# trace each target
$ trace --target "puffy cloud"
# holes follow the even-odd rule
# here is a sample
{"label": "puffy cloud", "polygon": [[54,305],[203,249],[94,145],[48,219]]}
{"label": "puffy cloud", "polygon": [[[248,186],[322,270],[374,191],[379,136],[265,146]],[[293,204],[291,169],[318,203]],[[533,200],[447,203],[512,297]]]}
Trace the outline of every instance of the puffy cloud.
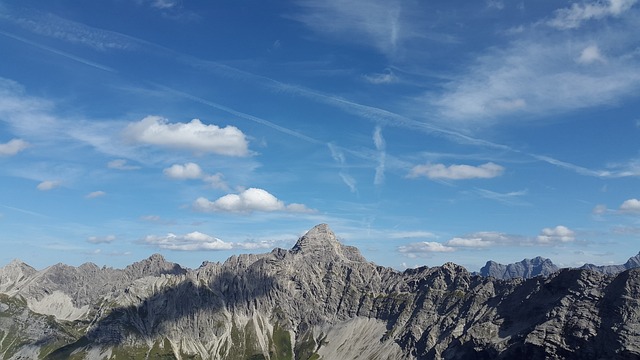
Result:
{"label": "puffy cloud", "polygon": [[124,170],[133,170],[140,169],[140,167],[139,166],[129,165],[125,159],[117,159],[110,161],[107,163],[107,167],[111,169]]}
{"label": "puffy cloud", "polygon": [[301,204],[294,203],[287,205],[265,190],[257,188],[249,188],[237,194],[228,194],[219,198],[215,201],[211,201],[203,197],[197,198],[193,205],[196,210],[204,212],[240,212],[249,213],[254,211],[267,212],[281,211],[294,212],[312,212],[314,211]]}
{"label": "puffy cloud", "polygon": [[170,167],[163,170],[163,173],[167,176],[174,179],[199,179],[204,175],[199,165],[195,163],[190,162],[183,165],[175,164]]}
{"label": "puffy cloud", "polygon": [[559,225],[554,228],[544,228],[541,233],[536,239],[538,243],[546,244],[559,243],[557,242],[564,243],[571,242],[575,240],[575,232],[566,227],[561,225]]}
{"label": "puffy cloud", "polygon": [[488,247],[494,245],[493,241],[482,239],[484,238],[464,238],[454,237],[446,243],[451,246],[466,247],[480,248],[484,247]]}
{"label": "puffy cloud", "polygon": [[499,176],[503,173],[504,167],[491,162],[477,166],[465,165],[454,165],[446,166],[443,164],[427,164],[414,166],[408,175],[409,178],[414,178],[422,176],[432,179],[440,179],[455,180],[479,178],[493,178]]}
{"label": "puffy cloud", "polygon": [[611,16],[619,16],[623,13],[631,8],[638,0],[606,0],[581,4],[577,3],[573,3],[571,7],[562,9],[556,10],[555,15],[547,24],[555,28],[562,29],[571,29],[578,28],[584,21],[600,19]]}
{"label": "puffy cloud", "polygon": [[167,176],[173,179],[185,180],[190,179],[200,179],[209,185],[210,187],[223,190],[227,190],[230,189],[224,179],[224,174],[218,173],[211,175],[204,172],[198,164],[191,162],[182,165],[180,164],[175,164],[170,167],[163,170],[163,173]]}
{"label": "puffy cloud", "polygon": [[398,247],[398,251],[411,257],[413,257],[420,254],[438,252],[451,252],[455,251],[455,248],[448,246],[442,244],[438,242],[428,242],[423,242],[413,243],[406,245]]}
{"label": "puffy cloud", "polygon": [[580,55],[577,60],[578,63],[585,64],[589,64],[597,62],[603,63],[607,61],[600,52],[599,48],[595,45],[591,45],[583,49]]}
{"label": "puffy cloud", "polygon": [[195,231],[184,235],[177,235],[170,233],[165,236],[148,235],[143,240],[143,242],[149,245],[156,246],[163,249],[184,251],[221,250],[226,250],[233,249],[233,244],[225,242],[219,239],[203,233]]}
{"label": "puffy cloud", "polygon": [[167,119],[157,116],[148,116],[138,122],[129,124],[124,131],[126,137],[140,143],[164,146],[172,148],[192,150],[197,152],[210,153],[231,156],[249,156],[248,143],[245,134],[236,127],[228,126],[221,128],[215,125],[205,125],[197,118],[188,123],[169,123]]}
{"label": "puffy cloud", "polygon": [[87,242],[94,244],[105,244],[114,242],[116,240],[116,236],[112,235],[107,235],[109,236],[92,236],[88,238],[87,237]]}
{"label": "puffy cloud", "polygon": [[527,239],[520,236],[504,234],[505,233],[490,231],[483,231],[470,234],[465,236],[451,238],[446,244],[453,247],[478,248],[484,248],[500,244],[519,244],[526,243]]}
{"label": "puffy cloud", "polygon": [[60,186],[60,182],[58,181],[43,181],[37,185],[37,189],[41,191],[47,191],[51,190]]}
{"label": "puffy cloud", "polygon": [[12,156],[29,147],[29,143],[21,139],[13,139],[5,143],[0,143],[0,156]]}
{"label": "puffy cloud", "polygon": [[104,196],[106,195],[106,192],[102,191],[95,191],[90,193],[84,196],[86,197],[84,198],[91,199]]}
{"label": "puffy cloud", "polygon": [[620,211],[625,212],[640,212],[640,200],[633,198],[634,199],[629,199],[623,202],[620,207]]}

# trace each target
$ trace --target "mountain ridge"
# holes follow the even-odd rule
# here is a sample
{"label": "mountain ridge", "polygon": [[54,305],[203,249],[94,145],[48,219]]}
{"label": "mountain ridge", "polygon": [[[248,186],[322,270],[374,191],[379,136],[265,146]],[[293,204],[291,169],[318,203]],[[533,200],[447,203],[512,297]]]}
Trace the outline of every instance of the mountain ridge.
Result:
{"label": "mountain ridge", "polygon": [[341,359],[370,358],[382,359],[555,358],[632,358],[640,356],[640,337],[636,330],[640,325],[640,270],[634,268],[612,276],[586,269],[562,269],[546,277],[502,280],[476,275],[453,263],[400,271],[367,262],[356,249],[341,244],[326,224],[321,224],[307,232],[290,251],[277,248],[268,253],[232,256],[223,263],[205,262],[196,269],[183,268],[155,255],[140,262],[130,271],[88,265],[77,267],[53,266],[16,281],[20,286],[0,295],[0,354],[2,358],[84,359],[172,358],[177,359]]}

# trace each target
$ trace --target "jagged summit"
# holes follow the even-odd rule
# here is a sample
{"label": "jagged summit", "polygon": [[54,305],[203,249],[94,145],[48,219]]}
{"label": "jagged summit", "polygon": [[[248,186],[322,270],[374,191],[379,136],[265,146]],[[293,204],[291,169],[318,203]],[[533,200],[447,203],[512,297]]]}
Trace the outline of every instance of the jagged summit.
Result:
{"label": "jagged summit", "polygon": [[175,263],[167,261],[161,254],[155,253],[148,258],[132,264],[126,267],[124,271],[136,277],[151,276],[157,276],[163,274],[172,274],[177,275],[186,273],[186,270],[179,265]]}
{"label": "jagged summit", "polygon": [[293,252],[301,252],[324,250],[339,249],[340,244],[335,235],[328,225],[323,223],[315,226],[306,232],[297,242],[292,249]]}
{"label": "jagged summit", "polygon": [[315,226],[299,239],[291,250],[292,253],[311,254],[315,256],[326,257],[337,257],[352,261],[366,262],[366,260],[357,248],[341,244],[334,233],[327,224],[323,223]]}
{"label": "jagged summit", "polygon": [[499,279],[522,278],[529,278],[541,275],[546,276],[560,270],[551,260],[539,256],[532,259],[524,259],[521,261],[516,263],[505,265],[497,263],[493,261],[488,261],[484,267],[480,271],[480,275],[485,276],[491,276]]}

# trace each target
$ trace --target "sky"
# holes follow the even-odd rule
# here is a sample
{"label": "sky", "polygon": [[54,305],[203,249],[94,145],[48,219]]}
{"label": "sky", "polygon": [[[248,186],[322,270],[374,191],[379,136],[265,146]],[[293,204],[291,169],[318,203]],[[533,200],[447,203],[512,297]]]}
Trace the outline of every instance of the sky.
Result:
{"label": "sky", "polygon": [[640,6],[637,0],[534,1],[300,0],[283,1],[111,0],[81,1],[0,0],[0,266],[17,258],[39,269],[61,262],[77,266],[86,262],[120,268],[156,253],[192,269],[207,261],[222,261],[237,253],[265,253],[276,247],[290,248],[308,229],[327,222],[342,243],[358,247],[369,261],[398,269],[455,262],[477,272],[489,259],[506,264],[542,255],[560,266],[621,264],[640,251]]}

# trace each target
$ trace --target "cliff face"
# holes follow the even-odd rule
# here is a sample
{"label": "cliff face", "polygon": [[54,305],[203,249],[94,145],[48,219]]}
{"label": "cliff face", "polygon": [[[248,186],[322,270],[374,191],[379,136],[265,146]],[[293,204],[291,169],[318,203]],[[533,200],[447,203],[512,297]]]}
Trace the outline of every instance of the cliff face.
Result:
{"label": "cliff face", "polygon": [[535,359],[564,358],[587,359],[640,358],[640,306],[640,270],[630,270],[611,276],[587,270],[563,270],[544,278],[501,280],[473,275],[460,266],[449,263],[440,267],[412,269],[402,272],[368,263],[357,249],[340,244],[326,224],[311,229],[291,250],[276,249],[267,254],[234,256],[223,263],[205,263],[196,270],[183,269],[157,255],[119,271],[87,264],[76,268],[57,265],[41,271],[27,270],[19,277],[11,264],[0,270],[4,295],[0,295],[0,354],[3,358],[96,359],[164,358],[201,359],[503,359],[522,358]]}
{"label": "cliff face", "polygon": [[537,257],[532,259],[525,259],[517,263],[505,265],[497,263],[493,261],[488,261],[484,267],[480,271],[480,275],[485,276],[490,276],[499,279],[526,278],[530,278],[542,275],[543,276],[549,275],[559,270],[559,268],[551,262],[551,260],[540,257]]}

